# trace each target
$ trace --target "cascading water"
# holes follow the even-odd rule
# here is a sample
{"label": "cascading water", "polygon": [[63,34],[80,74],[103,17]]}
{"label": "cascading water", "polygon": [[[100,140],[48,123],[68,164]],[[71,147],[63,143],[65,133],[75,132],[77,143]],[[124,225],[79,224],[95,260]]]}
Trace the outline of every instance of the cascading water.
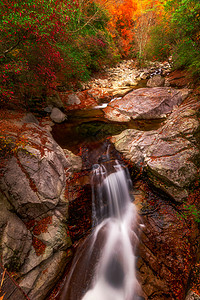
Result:
{"label": "cascading water", "polygon": [[113,165],[108,161],[103,163],[94,165],[91,179],[93,199],[93,205],[92,209],[93,215],[93,225],[94,229],[92,234],[84,243],[76,256],[74,263],[60,300],[134,300],[139,299],[138,295],[140,290],[135,271],[135,252],[138,239],[137,233],[138,231],[138,215],[130,194],[131,181],[127,170],[116,161]]}

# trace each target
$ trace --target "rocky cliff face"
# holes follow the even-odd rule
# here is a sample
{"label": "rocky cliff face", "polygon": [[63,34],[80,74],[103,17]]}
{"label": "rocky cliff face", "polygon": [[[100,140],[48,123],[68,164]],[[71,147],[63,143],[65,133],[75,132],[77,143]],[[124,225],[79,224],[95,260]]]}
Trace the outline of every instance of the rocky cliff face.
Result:
{"label": "rocky cliff face", "polygon": [[49,132],[40,127],[39,125],[32,123],[11,122],[9,133],[6,129],[4,133],[5,138],[4,143],[6,151],[4,151],[2,159],[0,185],[1,190],[0,199],[1,210],[0,214],[1,246],[2,263],[11,271],[19,272],[20,278],[20,285],[28,296],[32,299],[45,299],[46,295],[55,283],[71,256],[70,248],[71,242],[66,223],[68,211],[68,200],[65,194],[66,190],[66,180],[76,171],[80,170],[82,164],[80,158],[75,156],[69,151],[64,152],[53,139]]}

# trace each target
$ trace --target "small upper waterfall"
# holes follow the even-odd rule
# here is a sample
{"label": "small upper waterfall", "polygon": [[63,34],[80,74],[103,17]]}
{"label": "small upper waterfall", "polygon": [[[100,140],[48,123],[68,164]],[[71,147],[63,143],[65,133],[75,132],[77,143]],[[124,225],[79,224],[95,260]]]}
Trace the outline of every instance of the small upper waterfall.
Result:
{"label": "small upper waterfall", "polygon": [[138,222],[139,218],[134,204],[130,195],[131,185],[131,180],[128,171],[116,161],[112,163],[105,158],[101,164],[94,164],[91,178],[92,192],[92,197],[93,231],[91,235],[83,244],[76,256],[63,293],[61,299],[66,300],[137,300],[140,289],[136,276],[136,269],[135,265],[136,261],[135,252],[138,240]]}

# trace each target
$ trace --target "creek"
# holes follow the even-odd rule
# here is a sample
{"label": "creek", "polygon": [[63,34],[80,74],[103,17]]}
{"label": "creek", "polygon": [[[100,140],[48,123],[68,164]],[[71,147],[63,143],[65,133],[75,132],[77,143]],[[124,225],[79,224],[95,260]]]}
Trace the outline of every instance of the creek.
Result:
{"label": "creek", "polygon": [[119,300],[131,300],[144,299],[140,297],[140,286],[136,277],[136,253],[140,230],[142,225],[139,222],[139,216],[137,212],[136,207],[133,203],[134,200],[132,182],[128,170],[122,162],[117,160],[117,155],[116,151],[109,150],[112,148],[109,141],[109,137],[120,133],[125,129],[132,128],[146,131],[156,129],[160,127],[163,121],[159,119],[155,120],[134,120],[124,123],[111,122],[105,119],[102,109],[106,103],[102,103],[96,108],[77,111],[71,111],[68,115],[68,119],[65,123],[54,125],[52,133],[54,138],[61,147],[70,150],[76,154],[80,154],[80,149],[87,154],[87,158],[82,152],[83,166],[87,165],[91,171],[91,184],[92,208],[88,209],[92,215],[92,232],[78,247],[72,263],[70,271],[68,272],[61,291],[56,299],[63,300],[108,300],[112,299]]}
{"label": "creek", "polygon": [[[106,104],[101,102],[96,108],[71,111],[66,122],[53,127],[53,137],[60,146],[69,150],[76,154],[81,156],[83,164],[81,173],[88,174],[84,177],[90,177],[90,188],[88,180],[83,186],[82,200],[80,196],[69,199],[69,211],[68,226],[76,252],[70,269],[65,274],[65,282],[60,285],[58,300],[112,300],[128,300],[145,299],[141,296],[147,295],[146,299],[183,299],[185,281],[179,290],[181,296],[177,298],[177,291],[174,287],[175,277],[180,274],[181,260],[173,258],[180,252],[176,245],[180,243],[181,259],[187,256],[184,237],[179,239],[187,225],[182,219],[180,233],[176,223],[180,224],[180,219],[172,199],[152,185],[145,172],[139,170],[135,172],[130,168],[133,186],[121,156],[110,142],[109,137],[119,134],[126,129],[137,129],[144,132],[159,129],[165,120],[134,120],[124,123],[112,122],[105,119],[103,109]],[[144,226],[141,231],[141,221],[136,211],[136,205],[139,215],[143,215]],[[93,216],[93,220],[85,222],[89,215]],[[168,271],[168,266],[173,266],[174,260],[177,265]],[[81,186],[80,181],[74,188]],[[142,293],[138,281],[141,283]],[[137,281],[136,274],[140,276]]]}
{"label": "creek", "polygon": [[71,151],[75,154],[79,153],[80,147],[87,145],[91,145],[96,142],[102,142],[108,137],[119,134],[126,129],[136,129],[145,131],[154,130],[158,129],[163,123],[164,119],[144,120],[132,120],[129,122],[121,122],[119,123],[106,120],[102,111],[102,109],[89,109],[77,111],[77,110],[68,113],[68,120],[61,124],[55,124],[52,130],[52,134],[57,143],[63,148],[65,148]]}

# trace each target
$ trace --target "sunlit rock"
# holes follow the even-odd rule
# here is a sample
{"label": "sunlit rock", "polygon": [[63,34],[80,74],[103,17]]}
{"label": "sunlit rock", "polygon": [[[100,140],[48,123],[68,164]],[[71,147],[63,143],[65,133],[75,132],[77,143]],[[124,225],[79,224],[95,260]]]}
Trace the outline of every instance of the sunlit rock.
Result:
{"label": "sunlit rock", "polygon": [[[184,88],[184,92],[177,90],[165,87],[159,87],[155,88],[143,88],[135,90],[129,93],[121,99],[117,99],[110,102],[107,107],[104,111],[106,118],[112,121],[118,121],[116,114],[116,109],[118,112],[118,116],[124,115],[132,119],[154,119],[166,117],[166,113],[167,114],[171,113],[178,105],[180,105],[189,93],[189,91]],[[112,109],[114,113],[112,114]],[[107,110],[109,112],[107,115]]]}
{"label": "sunlit rock", "polygon": [[[31,291],[33,299],[46,299],[46,294],[59,277],[60,272],[66,264],[71,254],[67,254],[67,249],[71,246],[71,242],[66,224],[66,220],[68,211],[68,199],[66,193],[66,182],[68,178],[72,176],[75,170],[80,170],[82,165],[81,159],[69,151],[64,152],[53,139],[50,133],[42,127],[32,123],[21,123],[24,125],[19,127],[20,131],[17,135],[9,133],[7,140],[9,151],[9,155],[4,154],[1,158],[1,171],[4,175],[0,177],[0,186],[3,194],[0,197],[0,207],[2,207],[0,215],[1,241],[1,251],[2,261],[8,268],[8,270],[20,272],[23,279],[21,285],[27,292]],[[13,136],[11,140],[9,136]]]}

